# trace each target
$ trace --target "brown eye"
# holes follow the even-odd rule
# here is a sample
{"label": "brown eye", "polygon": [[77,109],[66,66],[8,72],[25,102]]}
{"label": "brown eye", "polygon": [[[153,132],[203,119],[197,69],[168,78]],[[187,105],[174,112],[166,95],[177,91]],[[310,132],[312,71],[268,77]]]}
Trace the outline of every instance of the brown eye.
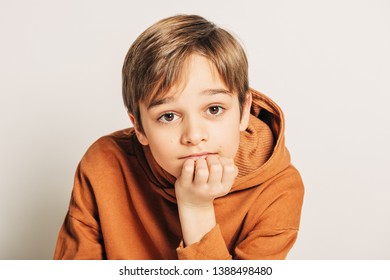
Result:
{"label": "brown eye", "polygon": [[175,121],[177,116],[173,113],[166,113],[162,115],[161,116],[158,120],[163,123],[169,123]]}
{"label": "brown eye", "polygon": [[212,106],[208,108],[208,110],[209,114],[214,115],[218,115],[222,113],[223,108],[220,106]]}
{"label": "brown eye", "polygon": [[174,114],[172,113],[166,113],[168,114],[164,114],[163,117],[165,121],[169,122],[173,120],[174,118]]}

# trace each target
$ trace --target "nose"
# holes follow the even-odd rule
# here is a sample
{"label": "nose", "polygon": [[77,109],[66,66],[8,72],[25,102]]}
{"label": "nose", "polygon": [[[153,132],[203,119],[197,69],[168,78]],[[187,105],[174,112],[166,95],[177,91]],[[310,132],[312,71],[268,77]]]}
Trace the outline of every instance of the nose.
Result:
{"label": "nose", "polygon": [[208,140],[208,134],[206,126],[199,119],[193,118],[192,119],[188,118],[183,122],[183,130],[181,140],[182,144],[187,145],[196,145],[200,144],[200,143]]}

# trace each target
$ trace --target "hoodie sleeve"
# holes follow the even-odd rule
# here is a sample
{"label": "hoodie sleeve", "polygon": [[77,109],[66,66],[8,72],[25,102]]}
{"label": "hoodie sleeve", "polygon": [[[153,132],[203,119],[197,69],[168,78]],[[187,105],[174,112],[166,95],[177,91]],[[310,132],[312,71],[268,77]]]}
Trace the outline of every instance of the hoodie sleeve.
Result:
{"label": "hoodie sleeve", "polygon": [[288,253],[294,244],[297,238],[299,228],[304,192],[303,182],[298,172],[291,164],[286,171],[268,185],[259,197],[255,207],[251,210],[254,222],[254,226],[245,237],[236,247],[234,251],[234,259],[285,259]]}
{"label": "hoodie sleeve", "polygon": [[59,233],[56,247],[54,255],[54,259],[104,259],[105,257],[103,242],[98,215],[96,201],[91,182],[87,174],[88,166],[88,157],[85,156],[81,161],[76,171],[74,183],[69,209]]}
{"label": "hoodie sleeve", "polygon": [[97,260],[104,259],[103,247],[100,241],[100,235],[99,231],[89,225],[86,224],[74,217],[68,213],[63,224],[59,234],[56,248],[54,256],[54,259],[59,260],[75,260],[79,259],[90,260]]}
{"label": "hoodie sleeve", "polygon": [[218,224],[209,232],[198,242],[186,247],[183,246],[183,240],[177,249],[178,259],[181,260],[217,260],[215,259],[224,260],[228,260],[232,258],[225,244],[219,225]]}

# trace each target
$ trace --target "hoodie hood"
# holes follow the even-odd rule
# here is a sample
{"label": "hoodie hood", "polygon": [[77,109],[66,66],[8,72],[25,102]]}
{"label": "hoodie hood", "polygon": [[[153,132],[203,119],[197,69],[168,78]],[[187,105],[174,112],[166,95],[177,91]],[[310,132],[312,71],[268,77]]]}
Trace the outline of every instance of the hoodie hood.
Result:
{"label": "hoodie hood", "polygon": [[275,102],[265,95],[251,88],[252,97],[251,116],[250,123],[246,131],[242,132],[241,137],[242,141],[236,157],[236,164],[245,170],[249,170],[249,172],[245,172],[242,176],[238,176],[233,186],[232,191],[240,190],[259,185],[270,179],[287,168],[290,164],[290,156],[285,144],[284,132],[285,122],[282,110]]}
{"label": "hoodie hood", "polygon": [[[260,185],[288,167],[290,164],[290,156],[285,146],[284,135],[284,119],[283,114],[279,106],[268,97],[254,89],[250,89],[252,96],[251,114],[248,127],[245,131],[241,132],[240,139],[240,144],[235,158],[235,162],[239,170],[239,173],[230,192],[238,191]],[[176,178],[160,167],[154,159],[148,146],[142,146],[136,139],[135,134],[133,134],[134,140],[134,150],[140,163],[150,180],[156,187],[156,191],[172,202],[176,202],[174,187]]]}

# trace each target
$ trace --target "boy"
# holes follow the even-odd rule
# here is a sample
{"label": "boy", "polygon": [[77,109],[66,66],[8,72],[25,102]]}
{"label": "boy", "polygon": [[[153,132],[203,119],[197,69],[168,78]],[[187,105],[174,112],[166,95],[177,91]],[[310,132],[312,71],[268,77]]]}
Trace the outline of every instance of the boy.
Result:
{"label": "boy", "polygon": [[132,45],[126,57],[123,68],[123,96],[133,128],[122,130],[101,138],[88,149],[77,169],[69,210],[60,231],[54,259],[284,259],[296,240],[303,197],[303,185],[298,171],[291,165],[289,154],[284,144],[284,122],[282,112],[273,101],[248,86],[248,63],[242,47],[228,32],[199,16],[179,15],[159,21],[141,34]]}

